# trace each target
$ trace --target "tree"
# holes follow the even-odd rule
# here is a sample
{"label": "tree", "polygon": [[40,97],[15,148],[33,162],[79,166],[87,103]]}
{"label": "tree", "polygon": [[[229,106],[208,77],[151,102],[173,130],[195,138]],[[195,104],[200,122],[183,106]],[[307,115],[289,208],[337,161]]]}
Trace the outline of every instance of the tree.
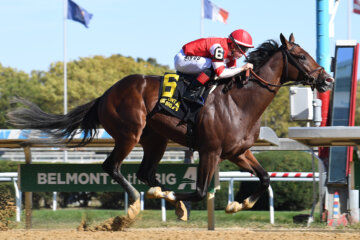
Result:
{"label": "tree", "polygon": [[18,71],[14,69],[7,67],[3,67],[0,63],[0,124],[1,128],[6,128],[10,127],[5,118],[6,112],[10,111],[11,104],[10,104],[12,97],[17,96],[21,96],[25,98],[33,99],[37,98],[40,87],[35,76],[30,77],[29,75],[22,71]]}
{"label": "tree", "polygon": [[[157,75],[162,75],[166,72],[172,71],[168,67],[157,64],[156,59],[150,57],[148,61],[140,61],[136,62],[133,58],[119,55],[113,55],[109,57],[98,56],[83,58],[67,63],[68,73],[67,77],[68,85],[68,105],[69,110],[96,98],[101,96],[112,85],[126,76],[132,74]],[[0,65],[0,82],[1,86],[0,91],[0,128],[12,128],[5,120],[6,113],[11,107],[15,107],[10,104],[11,98],[17,96],[30,100],[41,107],[44,111],[57,114],[61,114],[64,112],[63,107],[64,95],[63,62],[56,62],[51,64],[48,71],[32,71],[30,77],[27,73],[10,68],[5,68]]]}

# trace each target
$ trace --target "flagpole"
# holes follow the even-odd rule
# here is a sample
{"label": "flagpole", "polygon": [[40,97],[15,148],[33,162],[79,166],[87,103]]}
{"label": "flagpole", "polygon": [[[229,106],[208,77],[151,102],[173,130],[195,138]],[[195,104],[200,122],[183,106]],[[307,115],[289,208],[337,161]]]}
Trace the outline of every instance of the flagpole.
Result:
{"label": "flagpole", "polygon": [[[67,63],[66,44],[66,35],[67,31],[66,26],[67,15],[68,7],[68,0],[63,0],[64,4],[64,10],[63,29],[63,35],[64,39],[63,40],[63,58],[64,70],[64,114],[67,114],[68,110],[67,101]],[[64,162],[67,162],[68,156],[66,149],[64,152]]]}
{"label": "flagpole", "polygon": [[204,0],[200,0],[201,2],[201,13],[200,28],[200,37],[203,37],[203,21],[204,15],[203,17],[204,13]]}
{"label": "flagpole", "polygon": [[67,4],[68,0],[64,0],[64,14],[63,29],[64,33],[63,34],[64,37],[63,42],[64,43],[63,48],[64,53],[63,54],[64,60],[63,58],[64,66],[64,114],[67,114],[67,64],[66,45],[66,28],[67,10]]}

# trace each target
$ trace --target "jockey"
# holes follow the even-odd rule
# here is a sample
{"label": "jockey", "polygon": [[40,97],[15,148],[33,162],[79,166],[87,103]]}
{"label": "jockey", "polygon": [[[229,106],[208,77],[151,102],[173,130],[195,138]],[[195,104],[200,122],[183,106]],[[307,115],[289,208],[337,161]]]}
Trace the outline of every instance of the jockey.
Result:
{"label": "jockey", "polygon": [[213,72],[219,79],[224,78],[228,78],[248,69],[252,69],[253,67],[252,63],[247,63],[241,67],[236,67],[236,60],[243,56],[249,48],[253,48],[252,37],[248,32],[242,29],[238,29],[231,33],[228,38],[202,38],[188,43],[183,46],[179,53],[175,56],[174,61],[175,68],[178,72],[186,74],[196,74],[197,78],[190,83],[189,90],[182,96],[185,100],[203,105],[202,95],[205,89],[205,84],[210,78]]}

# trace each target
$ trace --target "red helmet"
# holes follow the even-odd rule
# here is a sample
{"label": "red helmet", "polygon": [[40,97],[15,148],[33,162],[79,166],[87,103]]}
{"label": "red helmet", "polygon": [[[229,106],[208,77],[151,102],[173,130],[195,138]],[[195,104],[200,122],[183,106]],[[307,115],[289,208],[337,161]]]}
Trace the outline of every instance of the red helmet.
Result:
{"label": "red helmet", "polygon": [[250,34],[246,31],[242,29],[239,29],[234,31],[229,35],[229,39],[230,39],[235,43],[241,46],[248,48],[252,48],[254,47],[252,42],[252,38]]}

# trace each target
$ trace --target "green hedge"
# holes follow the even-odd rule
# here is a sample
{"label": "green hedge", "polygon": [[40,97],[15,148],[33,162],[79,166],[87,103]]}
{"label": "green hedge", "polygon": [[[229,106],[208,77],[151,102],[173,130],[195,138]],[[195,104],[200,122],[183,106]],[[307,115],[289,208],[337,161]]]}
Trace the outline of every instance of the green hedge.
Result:
{"label": "green hedge", "polygon": [[0,172],[17,172],[18,170],[18,166],[19,164],[23,164],[25,162],[20,162],[8,160],[0,160]]}
{"label": "green hedge", "polygon": [[[0,163],[0,172],[17,172],[17,169],[18,165],[20,162],[11,161],[7,160],[1,160]],[[14,200],[15,196],[15,193],[14,186],[12,182],[0,182],[0,195],[9,194]]]}

